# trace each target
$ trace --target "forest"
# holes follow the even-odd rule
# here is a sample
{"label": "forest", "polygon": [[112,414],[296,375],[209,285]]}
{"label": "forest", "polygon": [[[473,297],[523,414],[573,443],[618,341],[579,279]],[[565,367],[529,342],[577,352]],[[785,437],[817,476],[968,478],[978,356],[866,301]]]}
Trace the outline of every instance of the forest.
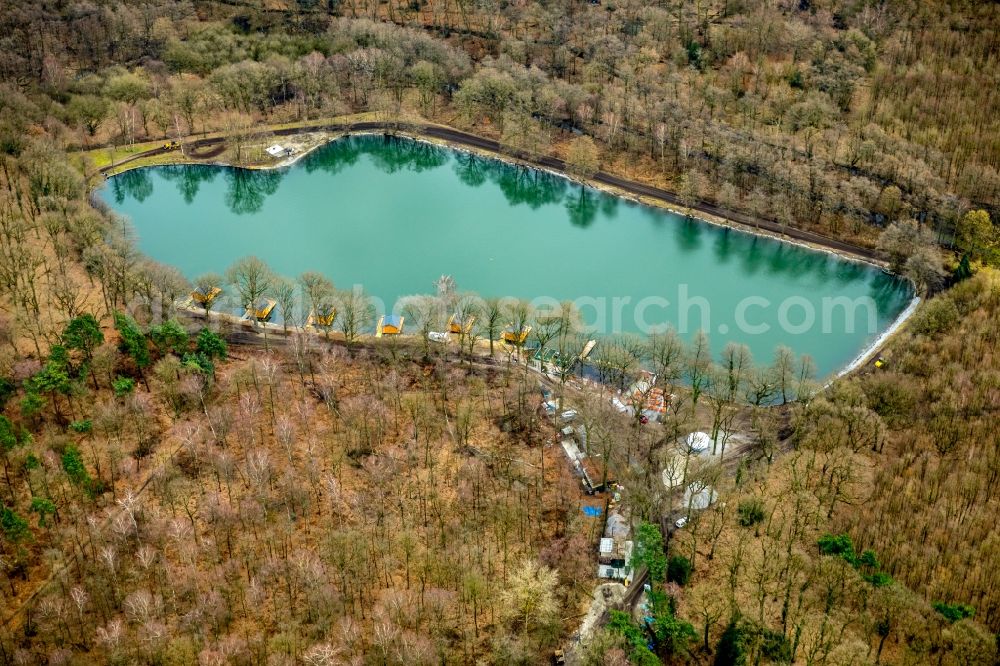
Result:
{"label": "forest", "polygon": [[[520,2],[425,0],[12,2],[0,8],[0,539],[0,664],[539,664],[561,659],[577,664],[995,664],[1000,656],[1000,533],[997,528],[1000,440],[994,426],[1000,404],[1000,235],[1000,5],[958,0],[775,0]],[[725,208],[878,251],[887,268],[910,279],[925,302],[871,363],[823,387],[807,359],[784,348],[757,360],[735,343],[713,359],[704,335],[613,336],[599,341],[592,360],[600,381],[585,384],[565,365],[544,379],[521,362],[525,340],[503,344],[503,330],[528,331],[532,345],[572,359],[588,341],[571,306],[534,310],[522,301],[478,298],[446,280],[404,304],[413,336],[374,340],[371,300],[304,267],[295,279],[278,277],[255,256],[193,280],[140,254],[127,224],[89,195],[102,167],[162,143],[222,135],[230,162],[241,163],[240,147],[280,127],[351,118],[434,122],[498,140],[503,151],[527,160],[555,155],[580,179],[601,170]],[[595,592],[600,520],[581,510],[615,501],[629,515],[635,535],[634,565],[649,573],[644,613],[612,610],[589,636],[577,634]],[[549,394],[577,411],[605,481],[616,476],[620,491],[588,496],[567,462],[544,404]],[[243,305],[270,297],[301,314],[277,330],[173,306],[191,291],[218,288]],[[654,371],[653,389],[675,396],[659,423],[613,410],[608,399],[645,370]],[[664,480],[668,474],[719,493],[708,508],[696,512]],[[693,462],[683,436],[700,429],[722,443],[716,465]],[[475,323],[444,346],[427,341],[452,311]]]}

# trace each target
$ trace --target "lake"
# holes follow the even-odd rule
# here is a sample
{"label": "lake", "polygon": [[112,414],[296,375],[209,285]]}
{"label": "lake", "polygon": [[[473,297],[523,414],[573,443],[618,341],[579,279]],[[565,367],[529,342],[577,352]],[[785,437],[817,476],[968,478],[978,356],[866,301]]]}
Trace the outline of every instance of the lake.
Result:
{"label": "lake", "polygon": [[235,259],[252,254],[261,257],[278,273],[293,278],[307,270],[321,271],[342,289],[360,285],[389,311],[402,295],[433,292],[435,280],[444,273],[453,276],[460,290],[491,296],[576,302],[586,323],[597,333],[631,332],[645,334],[669,322],[687,338],[704,328],[717,352],[730,340],[747,343],[758,363],[768,363],[781,343],[814,359],[821,377],[843,368],[893,323],[913,297],[908,283],[875,267],[818,251],[689,218],[606,194],[550,173],[404,138],[363,135],[335,140],[282,170],[249,170],[211,166],[168,166],[137,169],[109,179],[100,195],[116,211],[132,221],[140,249],[155,260],[176,266],[191,279],[207,271],[222,273]]}

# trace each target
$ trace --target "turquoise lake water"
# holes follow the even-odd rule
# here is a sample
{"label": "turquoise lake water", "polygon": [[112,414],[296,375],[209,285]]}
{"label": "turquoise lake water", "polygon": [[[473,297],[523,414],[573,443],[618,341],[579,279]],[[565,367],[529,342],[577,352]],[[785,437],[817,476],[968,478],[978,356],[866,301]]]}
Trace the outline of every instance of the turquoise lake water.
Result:
{"label": "turquoise lake water", "polygon": [[377,136],[357,136],[335,141],[281,171],[253,171],[213,166],[174,166],[137,169],[110,179],[100,194],[112,208],[132,221],[140,249],[155,260],[175,265],[190,278],[209,271],[221,273],[235,260],[250,253],[263,259],[278,273],[293,278],[309,269],[325,273],[341,290],[359,284],[389,310],[401,295],[433,292],[433,283],[441,274],[452,274],[459,288],[484,295],[576,301],[584,318],[599,332],[644,332],[668,322],[688,338],[700,327],[707,331],[716,351],[732,340],[748,344],[757,362],[768,363],[779,343],[812,356],[822,377],[842,368],[892,323],[913,296],[907,283],[876,268],[820,252],[691,219],[615,197],[550,174],[415,141]]}

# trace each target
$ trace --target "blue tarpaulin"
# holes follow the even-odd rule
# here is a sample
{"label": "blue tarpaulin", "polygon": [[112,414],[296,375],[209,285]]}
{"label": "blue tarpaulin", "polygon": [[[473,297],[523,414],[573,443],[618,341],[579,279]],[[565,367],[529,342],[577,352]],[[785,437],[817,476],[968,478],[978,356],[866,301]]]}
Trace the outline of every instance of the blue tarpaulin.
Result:
{"label": "blue tarpaulin", "polygon": [[583,506],[582,510],[585,515],[593,517],[599,517],[602,513],[602,509],[599,507],[587,506]]}

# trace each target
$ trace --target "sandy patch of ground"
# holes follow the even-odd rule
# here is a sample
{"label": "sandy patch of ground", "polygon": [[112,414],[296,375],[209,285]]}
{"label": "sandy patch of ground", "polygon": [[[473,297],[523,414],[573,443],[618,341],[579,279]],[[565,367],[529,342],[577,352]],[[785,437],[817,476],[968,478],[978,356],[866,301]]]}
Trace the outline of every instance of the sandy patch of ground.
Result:
{"label": "sandy patch of ground", "polygon": [[607,610],[618,607],[624,600],[626,589],[621,583],[612,582],[598,585],[595,589],[593,599],[579,629],[573,636],[572,650],[577,649],[588,642],[597,628],[601,618]]}

